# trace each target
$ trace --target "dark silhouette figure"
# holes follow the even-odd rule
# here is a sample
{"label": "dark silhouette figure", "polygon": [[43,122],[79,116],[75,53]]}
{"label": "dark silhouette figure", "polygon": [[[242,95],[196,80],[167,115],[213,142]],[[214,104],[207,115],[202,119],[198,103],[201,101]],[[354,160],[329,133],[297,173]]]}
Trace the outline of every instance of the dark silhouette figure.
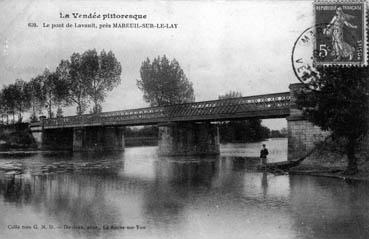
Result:
{"label": "dark silhouette figure", "polygon": [[267,149],[265,144],[263,144],[260,153],[261,164],[264,165],[267,163],[267,156],[269,153]]}

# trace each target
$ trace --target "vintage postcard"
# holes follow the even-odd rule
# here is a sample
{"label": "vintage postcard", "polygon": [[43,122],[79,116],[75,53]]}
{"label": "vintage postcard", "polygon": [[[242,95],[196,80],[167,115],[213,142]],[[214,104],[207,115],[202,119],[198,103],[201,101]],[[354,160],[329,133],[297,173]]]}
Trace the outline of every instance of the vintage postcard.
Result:
{"label": "vintage postcard", "polygon": [[0,238],[61,239],[93,238],[176,239],[282,239],[369,238],[369,89],[367,0],[343,0],[185,1],[51,0],[0,0],[0,153]]}

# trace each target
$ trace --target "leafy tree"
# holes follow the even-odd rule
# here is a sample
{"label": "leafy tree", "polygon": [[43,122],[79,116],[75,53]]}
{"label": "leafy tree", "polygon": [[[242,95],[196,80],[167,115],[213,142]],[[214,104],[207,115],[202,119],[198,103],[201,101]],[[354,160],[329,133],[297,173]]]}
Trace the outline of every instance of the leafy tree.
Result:
{"label": "leafy tree", "polygon": [[56,72],[52,74],[55,74],[55,78],[53,82],[53,97],[54,103],[57,107],[57,117],[61,117],[63,113],[62,108],[63,106],[67,106],[71,104],[71,100],[69,98],[69,90],[70,82],[68,81],[64,78],[60,76],[60,72],[56,70]]}
{"label": "leafy tree", "polygon": [[343,142],[344,149],[348,159],[347,168],[345,173],[352,174],[358,172],[357,161],[355,154],[358,144],[363,137],[368,134],[369,110],[369,67],[359,68],[354,67],[350,68],[328,67],[330,68],[318,68],[319,74],[310,75],[306,74],[304,77],[311,80],[311,88],[304,90],[297,94],[297,104],[311,122],[321,127],[321,129],[331,131],[334,140]]}
{"label": "leafy tree", "polygon": [[14,124],[16,120],[15,121],[16,107],[16,101],[17,93],[14,84],[10,84],[4,88],[4,94],[5,104],[7,109],[8,115],[12,115],[13,116],[11,122]]}
{"label": "leafy tree", "polygon": [[18,121],[21,122],[22,120],[22,113],[26,111],[30,108],[30,96],[26,89],[26,82],[18,79],[14,84],[11,84],[3,88],[3,102],[8,112],[13,114],[13,122],[15,122],[15,114],[18,114]]}
{"label": "leafy tree", "polygon": [[103,49],[98,56],[95,49],[93,50],[89,50],[83,53],[81,59],[80,70],[79,72],[85,87],[86,93],[90,98],[94,104],[93,109],[93,113],[99,113],[102,109],[101,104],[106,96],[107,91],[110,91],[120,84],[121,80],[120,76],[121,74],[121,66],[114,54],[110,50],[107,54]]}
{"label": "leafy tree", "polygon": [[15,114],[15,92],[15,87],[13,87],[10,85],[7,86],[4,86],[2,90],[2,103],[4,107],[4,109],[7,114],[7,115],[12,114],[13,116],[13,123],[15,119],[14,113]]}
{"label": "leafy tree", "polygon": [[25,81],[21,80],[17,80],[15,83],[16,91],[18,95],[19,99],[18,97],[15,102],[16,104],[16,110],[18,114],[18,121],[21,122],[22,120],[22,113],[23,113],[29,110],[31,106],[30,103],[30,95],[26,88],[27,83]]}
{"label": "leafy tree", "polygon": [[56,72],[50,72],[50,71],[46,69],[43,74],[42,77],[42,94],[45,100],[45,106],[47,109],[49,118],[53,118],[54,114],[52,110],[53,107],[57,107],[57,111],[59,112],[59,117],[61,113],[62,112],[61,108],[63,105],[67,105],[68,101],[68,94],[69,94],[68,90],[69,82],[65,81],[65,79],[59,77],[58,73]]}
{"label": "leafy tree", "polygon": [[54,88],[54,82],[55,82],[57,78],[56,74],[51,73],[48,69],[47,70],[46,68],[41,77],[42,77],[42,94],[45,100],[45,108],[47,108],[48,116],[49,118],[53,118],[54,114],[53,113],[52,108],[54,105],[54,94],[53,96]]}
{"label": "leafy tree", "polygon": [[85,78],[81,75],[81,67],[82,61],[80,53],[73,53],[70,58],[70,60],[62,60],[56,69],[56,74],[60,80],[66,83],[66,88],[68,92],[67,95],[66,102],[68,105],[74,103],[77,105],[76,111],[77,115],[82,115],[86,111],[88,104],[88,95],[87,95]]}
{"label": "leafy tree", "polygon": [[6,116],[7,118],[6,123],[8,123],[8,120],[7,109],[4,98],[3,94],[3,90],[1,90],[0,93],[0,111],[2,123],[4,124],[4,116]]}
{"label": "leafy tree", "polygon": [[[249,119],[247,120],[234,120],[226,122],[222,122],[219,128],[220,136],[222,142],[248,142],[259,141],[269,137],[270,131],[267,127],[261,125],[261,119]],[[235,91],[231,91],[227,93],[218,97],[220,99],[226,99],[233,98],[242,97],[242,93]]]}
{"label": "leafy tree", "polygon": [[193,86],[184,73],[178,62],[174,58],[170,63],[165,54],[164,56],[155,58],[152,62],[147,58],[142,64],[140,70],[141,79],[136,81],[138,88],[144,92],[144,100],[152,106],[156,106],[189,102],[193,102],[195,100]]}
{"label": "leafy tree", "polygon": [[41,111],[45,104],[45,99],[42,88],[43,84],[42,80],[44,79],[40,76],[36,76],[38,77],[33,78],[26,84],[25,89],[29,95],[30,97],[30,104],[32,112],[31,113],[31,121],[37,121],[37,112]]}

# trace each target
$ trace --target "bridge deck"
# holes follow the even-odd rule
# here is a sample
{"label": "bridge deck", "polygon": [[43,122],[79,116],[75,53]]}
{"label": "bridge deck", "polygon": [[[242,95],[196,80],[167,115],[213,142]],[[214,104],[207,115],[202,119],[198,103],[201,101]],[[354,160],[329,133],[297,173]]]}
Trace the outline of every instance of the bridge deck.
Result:
{"label": "bridge deck", "polygon": [[259,118],[281,118],[289,115],[290,103],[290,92],[244,97],[209,101],[162,106],[107,112],[96,114],[88,114],[80,116],[73,116],[43,120],[44,129],[71,127],[100,126],[103,125],[118,125],[127,126],[186,121],[218,121],[236,119]]}

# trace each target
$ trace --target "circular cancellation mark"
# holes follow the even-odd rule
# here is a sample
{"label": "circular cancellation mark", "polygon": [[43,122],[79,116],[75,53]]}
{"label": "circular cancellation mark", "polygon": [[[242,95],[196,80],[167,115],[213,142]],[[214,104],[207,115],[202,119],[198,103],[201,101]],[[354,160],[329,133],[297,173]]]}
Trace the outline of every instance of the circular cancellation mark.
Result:
{"label": "circular cancellation mark", "polygon": [[308,84],[316,78],[320,74],[314,66],[314,56],[321,56],[325,53],[314,51],[315,34],[318,32],[322,32],[327,24],[316,24],[316,25],[308,28],[299,35],[293,46],[291,57],[291,61],[293,70],[295,74],[299,81],[305,84]]}

